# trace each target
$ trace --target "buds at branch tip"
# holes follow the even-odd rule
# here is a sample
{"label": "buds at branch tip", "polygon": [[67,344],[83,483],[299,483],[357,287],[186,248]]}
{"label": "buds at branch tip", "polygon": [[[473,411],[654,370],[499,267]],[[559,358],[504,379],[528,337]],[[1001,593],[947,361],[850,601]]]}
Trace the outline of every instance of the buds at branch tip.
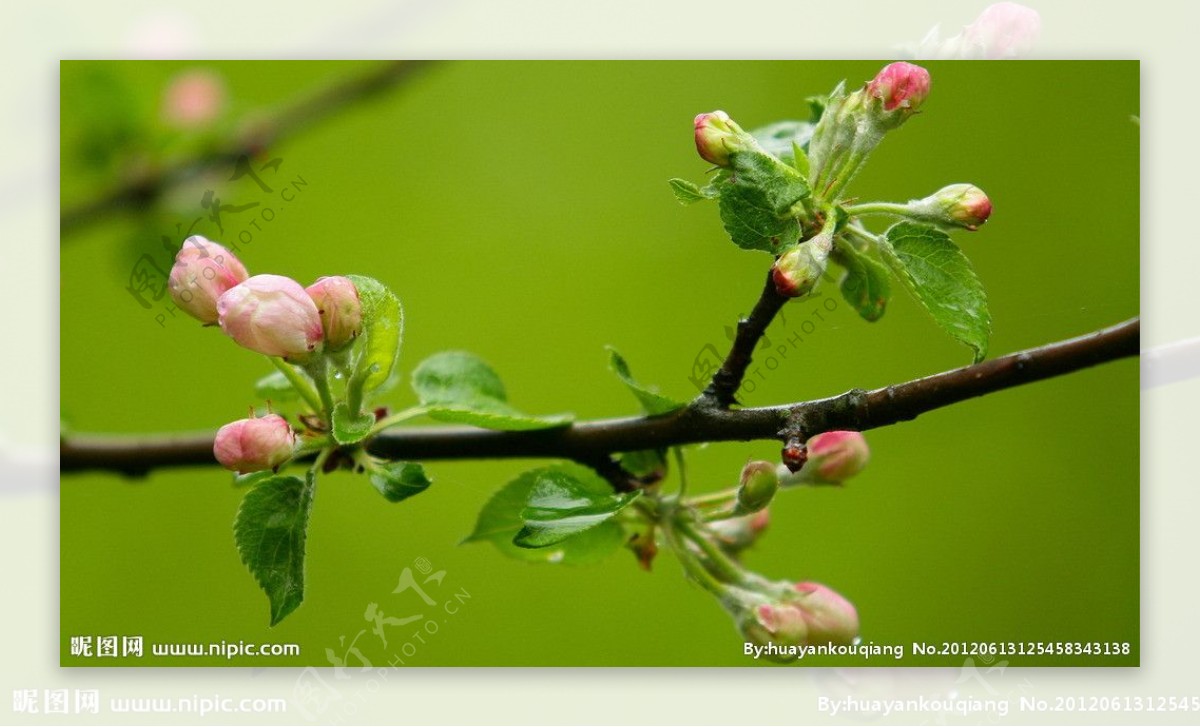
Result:
{"label": "buds at branch tip", "polygon": [[217,301],[221,295],[231,288],[247,279],[247,270],[234,254],[221,245],[199,235],[187,237],[178,253],[168,278],[168,289],[176,305],[186,313],[206,324],[213,324],[218,322]]}
{"label": "buds at branch tip", "polygon": [[353,340],[360,333],[362,322],[362,311],[358,290],[350,279],[342,276],[331,276],[320,278],[305,290],[317,307],[324,334],[325,350],[337,351]]}
{"label": "buds at branch tip", "polygon": [[781,648],[765,650],[763,655],[778,661],[793,661],[799,656],[787,647],[829,644],[851,644],[858,635],[859,621],[856,609],[848,600],[822,584],[810,582],[792,584],[779,596],[767,599],[760,596],[743,596],[742,601],[730,605],[740,630],[747,641],[761,647],[770,644]]}
{"label": "buds at branch tip", "polygon": [[282,416],[270,414],[264,417],[237,420],[220,428],[215,437],[213,449],[214,455],[220,464],[228,469],[243,473],[275,469],[291,458],[295,447],[296,439],[291,427]]}
{"label": "buds at branch tip", "polygon": [[911,218],[943,226],[958,227],[973,231],[988,220],[992,212],[993,208],[989,198],[980,188],[970,184],[954,184],[944,187],[926,198],[909,202],[908,207]]}
{"label": "buds at branch tip", "polygon": [[293,361],[302,360],[320,349],[323,337],[321,318],[316,305],[302,286],[287,277],[275,275],[256,275],[227,290],[217,301],[219,323],[223,331],[243,347],[270,356],[280,356]]}
{"label": "buds at branch tip", "polygon": [[838,484],[856,475],[864,469],[870,457],[869,448],[862,433],[853,431],[832,431],[816,435],[807,441],[808,460],[798,476],[801,480],[819,483]]}
{"label": "buds at branch tip", "polygon": [[768,505],[778,489],[779,479],[773,464],[765,461],[752,461],[743,468],[740,477],[740,483],[737,493],[737,512],[745,514],[760,511]]}
{"label": "buds at branch tip", "polygon": [[799,582],[792,587],[797,595],[788,599],[790,603],[800,608],[807,626],[809,643],[823,643],[850,644],[859,635],[859,619],[855,607],[841,595],[824,585],[812,582]]}
{"label": "buds at branch tip", "polygon": [[729,166],[731,153],[753,148],[756,144],[752,136],[747,133],[723,111],[718,110],[697,115],[694,120],[695,142],[698,153],[705,160],[715,165],[723,167]]}

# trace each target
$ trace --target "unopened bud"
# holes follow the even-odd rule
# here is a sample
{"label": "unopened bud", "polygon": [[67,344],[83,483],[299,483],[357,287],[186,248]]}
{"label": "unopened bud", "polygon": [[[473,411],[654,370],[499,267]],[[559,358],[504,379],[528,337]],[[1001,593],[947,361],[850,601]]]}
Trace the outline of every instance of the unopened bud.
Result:
{"label": "unopened bud", "polygon": [[218,322],[217,301],[223,293],[247,279],[249,274],[238,258],[226,248],[199,235],[187,237],[177,255],[168,279],[168,286],[172,299],[180,309],[206,324],[213,324]]}
{"label": "unopened bud", "polygon": [[747,133],[723,111],[718,110],[697,115],[694,120],[695,143],[699,155],[705,160],[715,165],[724,167],[730,165],[730,153],[754,148],[756,143],[751,135]]}
{"label": "unopened bud", "polygon": [[227,424],[219,429],[215,437],[213,451],[217,461],[226,468],[244,473],[275,469],[290,459],[294,450],[296,438],[291,427],[283,417],[273,414],[258,418],[243,419]]}
{"label": "unopened bud", "polygon": [[813,238],[802,242],[782,254],[775,262],[771,271],[772,279],[778,294],[788,297],[800,297],[810,293],[824,272],[832,246],[833,236],[831,228],[827,228]]}
{"label": "unopened bud", "polygon": [[350,279],[342,276],[331,276],[321,278],[305,289],[317,307],[324,334],[325,346],[327,350],[339,350],[356,337],[360,333],[362,322],[362,312],[360,298],[356,287]]}
{"label": "unopened bud", "polygon": [[992,211],[992,205],[989,198],[980,188],[970,184],[954,184],[944,187],[926,198],[909,202],[907,206],[911,218],[943,226],[960,227],[973,231],[987,221]]}
{"label": "unopened bud", "polygon": [[824,585],[811,582],[800,582],[793,586],[796,595],[789,598],[788,603],[800,610],[807,630],[807,643],[812,644],[832,643],[837,644],[850,644],[859,634],[859,619],[855,607],[841,595]]}
{"label": "unopened bud", "polygon": [[217,306],[220,326],[224,332],[245,348],[267,355],[302,360],[321,346],[323,333],[320,315],[315,303],[302,286],[289,278],[276,275],[256,275],[228,290],[219,298]]}
{"label": "unopened bud", "polygon": [[868,97],[874,100],[867,109],[872,118],[881,128],[888,129],[898,127],[922,105],[929,93],[931,83],[928,71],[920,66],[905,62],[896,62],[884,67],[867,85],[865,90]]}
{"label": "unopened bud", "polygon": [[1039,13],[1031,8],[1012,2],[1001,2],[988,6],[975,21],[964,29],[961,38],[963,51],[961,57],[993,59],[1012,59],[1025,55],[1030,51],[1040,32],[1041,22]]}
{"label": "unopened bud", "polygon": [[737,493],[737,513],[752,513],[763,509],[768,505],[778,489],[778,477],[773,464],[765,461],[752,461],[743,468],[740,478],[740,483]]}
{"label": "unopened bud", "polygon": [[818,434],[807,441],[808,459],[799,476],[810,482],[833,483],[840,483],[854,476],[864,469],[869,459],[869,448],[862,434],[854,431],[833,431]]}
{"label": "unopened bud", "polygon": [[752,514],[709,523],[708,527],[718,545],[727,552],[735,555],[754,544],[767,528],[770,520],[769,509],[764,508]]}

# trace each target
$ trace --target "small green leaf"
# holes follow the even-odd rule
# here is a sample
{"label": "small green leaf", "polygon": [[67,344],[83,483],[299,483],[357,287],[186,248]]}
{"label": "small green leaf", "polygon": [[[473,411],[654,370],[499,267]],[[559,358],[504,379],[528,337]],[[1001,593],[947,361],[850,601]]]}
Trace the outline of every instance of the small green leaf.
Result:
{"label": "small green leaf", "polygon": [[310,471],[305,481],[293,476],[276,476],[259,483],[244,496],[234,524],[235,539],[240,556],[270,600],[270,625],[274,626],[298,607],[304,598],[304,567],[306,534],[315,487],[315,475]]}
{"label": "small green leaf", "polygon": [[719,214],[724,227],[734,243],[743,249],[763,251],[775,255],[800,239],[801,230],[798,221],[791,217],[781,218],[776,215],[764,193],[760,189],[730,183],[723,185],[719,202]]}
{"label": "small green leaf", "polygon": [[282,372],[275,371],[257,380],[255,384],[255,395],[260,398],[277,402],[284,402],[298,399],[298,393]]}
{"label": "small green leaf", "polygon": [[626,361],[615,348],[607,347],[610,354],[610,368],[630,390],[638,400],[647,414],[654,415],[661,415],[682,408],[684,404],[659,394],[656,390],[643,385],[634,379]]}
{"label": "small green leaf", "polygon": [[342,402],[336,405],[333,413],[332,424],[332,433],[335,440],[340,444],[354,444],[366,438],[375,424],[375,417],[370,412],[362,412],[356,417],[351,414],[346,403]]}
{"label": "small green leaf", "polygon": [[610,492],[601,495],[592,491],[576,479],[562,472],[548,471],[538,476],[520,516],[523,526],[512,541],[518,546],[528,548],[540,548],[554,545],[609,520],[641,495],[641,490],[618,494]]}
{"label": "small green leaf", "polygon": [[589,492],[599,496],[611,494],[611,486],[589,469],[577,465],[564,463],[525,472],[496,492],[483,507],[473,532],[463,542],[489,542],[507,556],[526,561],[580,565],[598,562],[612,553],[620,550],[625,541],[624,530],[616,520],[607,520],[592,528],[572,536],[553,546],[535,549],[519,547],[512,541],[525,525],[521,515],[536,482],[547,473],[554,472],[573,479]]}
{"label": "small green leaf", "polygon": [[373,278],[357,275],[348,275],[358,291],[362,309],[362,332],[356,345],[360,350],[355,364],[356,376],[366,378],[362,389],[368,392],[376,390],[387,381],[399,357],[403,328],[403,314],[399,300],[387,287]]}
{"label": "small green leaf", "polygon": [[428,416],[441,421],[463,423],[485,428],[501,430],[524,430],[556,427],[568,424],[574,419],[568,414],[544,416],[528,415],[509,405],[504,387],[495,371],[479,357],[465,351],[448,351],[435,354],[421,363],[413,372],[412,385],[422,405],[429,407]]}
{"label": "small green leaf", "polygon": [[803,177],[807,178],[810,172],[810,162],[806,153],[802,147],[793,141],[792,158],[792,164]]}
{"label": "small green leaf", "polygon": [[677,200],[684,205],[689,205],[696,202],[714,198],[719,195],[709,187],[701,188],[689,181],[677,178],[671,178],[668,182]]}
{"label": "small green leaf", "polygon": [[904,222],[892,226],[886,233],[885,260],[913,295],[929,312],[937,323],[953,337],[973,349],[975,362],[981,361],[986,355],[991,324],[985,292],[968,259],[943,231],[927,226]]}
{"label": "small green leaf", "polygon": [[789,211],[793,205],[811,194],[806,180],[795,168],[784,163],[775,156],[754,151],[732,153],[730,159],[733,172],[731,183],[740,186],[748,186],[760,190],[775,216],[782,219],[789,216]]}
{"label": "small green leaf", "polygon": [[399,502],[422,492],[428,488],[432,483],[420,464],[407,462],[380,462],[371,468],[369,476],[372,484],[389,502]]}
{"label": "small green leaf", "polygon": [[874,322],[882,317],[891,294],[888,269],[868,252],[859,250],[851,243],[837,238],[836,260],[845,268],[846,273],[841,282],[840,289],[845,300],[867,321]]}
{"label": "small green leaf", "polygon": [[754,129],[749,132],[758,141],[760,146],[767,152],[779,158],[786,163],[794,163],[794,146],[806,147],[811,138],[814,127],[813,123],[793,120],[785,120]]}

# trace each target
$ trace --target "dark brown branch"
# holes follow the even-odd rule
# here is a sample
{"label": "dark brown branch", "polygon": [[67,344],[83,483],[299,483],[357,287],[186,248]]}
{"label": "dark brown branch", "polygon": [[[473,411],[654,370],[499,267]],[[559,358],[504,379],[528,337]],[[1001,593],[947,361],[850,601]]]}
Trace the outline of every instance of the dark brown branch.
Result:
{"label": "dark brown branch", "polygon": [[366,73],[325,88],[287,107],[200,155],[148,170],[128,179],[90,200],[62,210],[60,217],[60,233],[65,235],[101,218],[110,212],[146,207],[175,185],[217,168],[232,166],[240,157],[253,155],[308,127],[326,119],[347,107],[408,81],[429,62],[423,61],[399,61],[382,64]]}
{"label": "dark brown branch", "polygon": [[764,288],[750,315],[739,320],[734,342],[724,362],[700,397],[700,401],[726,409],[737,402],[736,395],[749,365],[755,348],[774,318],[789,299],[777,291],[772,275],[768,273]]}
{"label": "dark brown branch", "polygon": [[[804,435],[837,429],[868,430],[915,418],[920,414],[971,398],[1139,354],[1140,323],[1137,318],[1084,336],[1019,352],[974,365],[871,391],[855,390],[830,398],[781,406],[732,410],[720,409],[698,402],[668,415],[587,421],[556,429],[507,432],[464,427],[404,428],[383,433],[370,442],[369,451],[379,456],[401,460],[520,458],[571,459],[595,467],[615,453],[704,442],[784,440],[783,429],[791,422],[802,422]],[[81,435],[62,439],[60,465],[61,472],[103,470],[137,475],[162,467],[214,464],[211,434],[189,436],[106,437]]]}

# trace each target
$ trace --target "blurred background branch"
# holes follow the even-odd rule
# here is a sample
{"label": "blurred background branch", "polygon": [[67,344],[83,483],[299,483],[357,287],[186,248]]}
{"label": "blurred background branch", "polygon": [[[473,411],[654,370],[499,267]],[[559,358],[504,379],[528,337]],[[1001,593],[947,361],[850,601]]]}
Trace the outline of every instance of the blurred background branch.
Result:
{"label": "blurred background branch", "polygon": [[60,232],[62,239],[114,212],[135,210],[147,207],[176,185],[220,167],[233,165],[242,157],[252,156],[359,103],[404,86],[433,62],[408,60],[383,63],[364,73],[349,77],[308,94],[272,114],[243,125],[237,130],[196,155],[125,171],[123,179],[111,187],[84,201],[66,206],[60,211]]}

